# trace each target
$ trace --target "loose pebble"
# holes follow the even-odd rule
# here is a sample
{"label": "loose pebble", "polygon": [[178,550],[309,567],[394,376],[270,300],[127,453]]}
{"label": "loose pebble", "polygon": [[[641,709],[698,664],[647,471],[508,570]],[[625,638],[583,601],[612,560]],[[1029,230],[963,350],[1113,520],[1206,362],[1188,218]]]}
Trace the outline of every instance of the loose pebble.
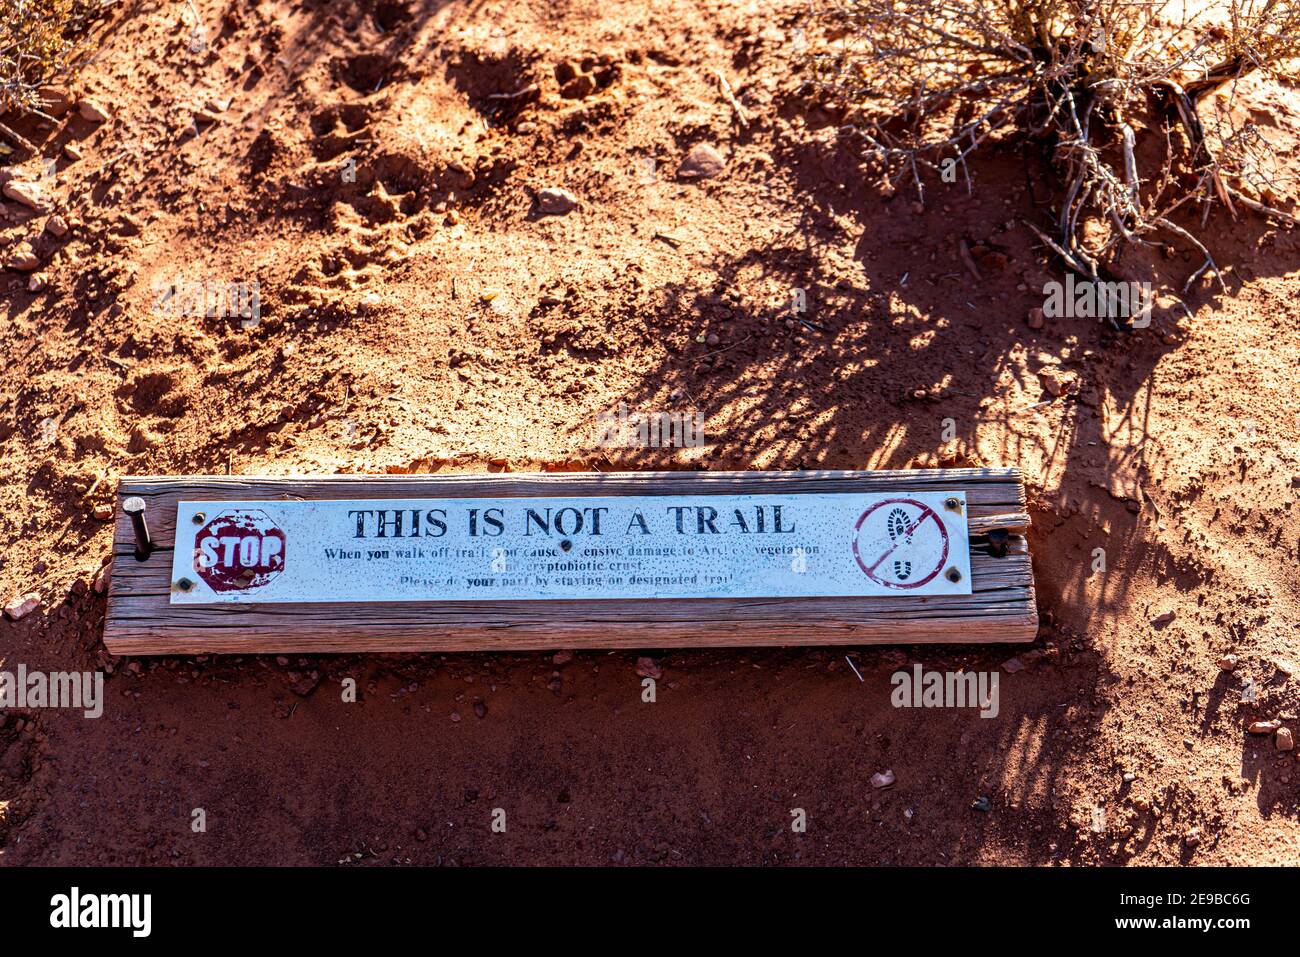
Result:
{"label": "loose pebble", "polygon": [[18,620],[29,614],[40,606],[40,596],[34,592],[11,599],[4,607],[4,614],[12,620]]}
{"label": "loose pebble", "polygon": [[95,123],[102,123],[108,120],[109,115],[105,109],[93,99],[85,99],[79,105],[79,115],[85,120]]}
{"label": "loose pebble", "polygon": [[714,177],[722,173],[726,165],[725,161],[715,148],[707,144],[702,143],[696,145],[686,154],[678,168],[678,176],[687,179],[701,179]]}
{"label": "loose pebble", "polygon": [[2,192],[4,196],[20,204],[36,210],[43,209],[43,204],[41,198],[41,189],[39,183],[19,180],[11,180],[4,184]]}
{"label": "loose pebble", "polygon": [[557,187],[548,187],[540,191],[537,195],[538,208],[542,213],[550,215],[563,215],[575,208],[578,202],[577,197],[567,190]]}
{"label": "loose pebble", "polygon": [[1051,368],[1038,371],[1038,378],[1044,390],[1054,397],[1058,397],[1071,391],[1077,386],[1077,375],[1069,371]]}
{"label": "loose pebble", "polygon": [[638,676],[658,679],[662,676],[662,669],[657,661],[650,657],[643,656],[638,658],[636,666],[636,673]]}
{"label": "loose pebble", "polygon": [[24,241],[17,244],[5,261],[6,268],[22,272],[31,272],[37,269],[41,264],[30,244]]}

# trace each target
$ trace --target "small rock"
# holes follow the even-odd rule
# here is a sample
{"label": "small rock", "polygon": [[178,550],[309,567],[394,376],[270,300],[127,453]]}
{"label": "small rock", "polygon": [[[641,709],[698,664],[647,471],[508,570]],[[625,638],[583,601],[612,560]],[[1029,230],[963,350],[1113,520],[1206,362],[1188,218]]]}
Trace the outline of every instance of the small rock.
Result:
{"label": "small rock", "polygon": [[102,567],[95,575],[92,586],[96,594],[104,594],[107,590],[111,573],[111,561]]}
{"label": "small rock", "polygon": [[1276,658],[1273,663],[1278,672],[1282,675],[1289,678],[1295,674],[1297,669],[1295,663],[1283,658]]}
{"label": "small rock", "polygon": [[1024,669],[1025,666],[1019,657],[1012,657],[1001,665],[1002,669],[1008,673],[1014,674]]}
{"label": "small rock", "polygon": [[113,509],[111,505],[107,504],[99,504],[94,507],[92,515],[95,519],[101,521],[107,521],[112,519],[113,515]]}
{"label": "small rock", "polygon": [[1077,383],[1077,375],[1073,372],[1053,368],[1049,368],[1038,371],[1038,377],[1044,390],[1054,397],[1058,397],[1073,390]]}
{"label": "small rock", "polygon": [[292,672],[288,673],[291,675],[290,688],[296,694],[302,697],[307,697],[318,686],[322,677],[320,672],[314,670],[308,673],[296,675]]}
{"label": "small rock", "polygon": [[66,221],[61,215],[56,214],[49,217],[46,222],[44,227],[45,231],[56,237],[60,238],[66,235],[69,227]]}
{"label": "small rock", "polygon": [[1251,723],[1248,728],[1248,733],[1261,735],[1270,734],[1278,730],[1281,726],[1281,721],[1276,718],[1271,720],[1258,720]]}
{"label": "small rock", "polygon": [[659,664],[654,658],[643,656],[638,658],[635,671],[638,676],[658,679],[662,677],[662,670]]}
{"label": "small rock", "polygon": [[882,789],[890,786],[895,783],[896,777],[892,769],[887,769],[886,771],[873,774],[870,780],[872,788]]}
{"label": "small rock", "polygon": [[989,812],[992,808],[991,800],[986,796],[980,796],[971,803],[971,809],[982,812]]}
{"label": "small rock", "polygon": [[1127,772],[1123,774],[1122,779],[1124,783],[1132,783],[1136,781],[1137,775],[1132,772]]}
{"label": "small rock", "polygon": [[1157,629],[1162,629],[1174,621],[1176,616],[1176,612],[1170,611],[1151,619],[1150,624]]}
{"label": "small rock", "polygon": [[63,152],[66,157],[73,161],[80,161],[83,157],[83,153],[76,144],[70,142],[63,145]]}
{"label": "small rock", "polygon": [[45,277],[38,274],[32,274],[29,278],[27,286],[28,293],[37,293],[43,291],[46,287],[47,283]]}
{"label": "small rock", "polygon": [[73,102],[71,95],[63,88],[48,87],[42,89],[39,94],[42,102],[42,112],[57,118],[63,116],[71,109]]}
{"label": "small rock", "polygon": [[567,190],[557,187],[549,187],[539,191],[537,195],[538,208],[542,213],[550,215],[563,215],[574,209],[578,202],[577,197]]}
{"label": "small rock", "polygon": [[4,614],[12,620],[18,620],[29,614],[40,606],[40,596],[34,592],[14,598],[4,606]]}
{"label": "small rock", "polygon": [[40,198],[41,188],[39,184],[34,182],[18,180],[11,180],[3,185],[3,195],[20,204],[36,210],[42,209],[43,205]]}
{"label": "small rock", "polygon": [[1278,751],[1291,751],[1294,747],[1294,741],[1292,731],[1288,728],[1282,727],[1277,730],[1275,738],[1275,745]]}
{"label": "small rock", "polygon": [[6,268],[22,272],[31,272],[37,269],[41,264],[29,242],[23,241],[15,246],[5,263]]}
{"label": "small rock", "polygon": [[475,700],[473,704],[473,709],[477,718],[486,718],[487,710],[486,704],[481,700]]}
{"label": "small rock", "polygon": [[1219,666],[1221,670],[1228,672],[1234,671],[1238,664],[1238,660],[1235,654],[1228,654],[1219,660]]}
{"label": "small rock", "polygon": [[1187,831],[1183,838],[1188,847],[1194,847],[1200,844],[1201,838],[1201,832],[1199,827],[1193,827]]}
{"label": "small rock", "polygon": [[596,89],[595,80],[589,74],[579,73],[560,87],[561,96],[567,99],[583,99]]}
{"label": "small rock", "polygon": [[721,155],[711,145],[700,143],[693,147],[685,156],[678,169],[678,175],[683,178],[690,179],[710,178],[718,175],[724,171],[726,164]]}
{"label": "small rock", "polygon": [[570,662],[574,656],[574,652],[567,650],[562,650],[556,652],[553,656],[552,661],[555,666],[561,666]]}
{"label": "small rock", "polygon": [[1030,310],[1027,317],[1027,323],[1029,328],[1037,330],[1044,328],[1044,309],[1036,307]]}
{"label": "small rock", "polygon": [[79,115],[84,119],[90,122],[97,123],[102,123],[108,120],[109,115],[103,107],[92,99],[85,99],[79,105]]}
{"label": "small rock", "polygon": [[458,723],[461,719],[460,715],[456,712],[452,712],[450,715],[450,720],[454,723]]}
{"label": "small rock", "polygon": [[706,345],[711,346],[716,346],[720,343],[720,339],[718,335],[713,333],[711,333],[706,336]]}

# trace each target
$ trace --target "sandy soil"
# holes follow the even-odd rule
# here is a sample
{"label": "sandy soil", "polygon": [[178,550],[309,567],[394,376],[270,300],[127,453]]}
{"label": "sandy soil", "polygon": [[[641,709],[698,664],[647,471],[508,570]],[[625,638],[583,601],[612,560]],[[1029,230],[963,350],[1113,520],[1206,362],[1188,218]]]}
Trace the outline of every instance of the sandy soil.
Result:
{"label": "sandy soil", "polygon": [[[1300,733],[1300,398],[1296,231],[1216,210],[1201,231],[1226,269],[1228,295],[1200,286],[1181,309],[1165,294],[1149,330],[1117,337],[1089,320],[1024,321],[1057,269],[1022,225],[1051,187],[1034,159],[993,151],[975,168],[975,189],[932,182],[925,204],[882,190],[835,117],[802,92],[800,3],[733,0],[285,3],[197,3],[203,34],[182,3],[128,5],[71,96],[99,101],[108,120],[85,120],[75,104],[55,128],[23,127],[57,163],[40,213],[8,199],[0,207],[0,251],[6,260],[28,240],[39,269],[0,272],[0,598],[39,592],[39,610],[0,625],[2,667],[111,669],[103,718],[50,710],[6,714],[0,724],[0,860],[9,863],[888,863],[935,864],[1300,863],[1300,766],[1248,723],[1273,717]],[[106,599],[91,584],[110,547],[110,524],[95,518],[123,474],[698,468],[893,468],[946,463],[1020,465],[1029,485],[1042,631],[1033,647],[878,648],[843,650],[664,653],[658,703],[642,704],[634,654],[111,659],[99,640]],[[891,708],[889,675],[902,665],[995,670],[1014,655],[1024,669],[1002,672],[1000,715]],[[703,412],[709,445],[679,452],[597,449],[596,415],[618,407]],[[174,281],[259,284],[261,322],[159,314],[157,287]],[[1234,108],[1257,111],[1279,156],[1297,156],[1298,90],[1258,80]],[[1199,262],[1187,248],[1132,263],[1175,291]],[[700,142],[717,148],[726,168],[707,180],[679,178],[681,159]],[[535,194],[548,186],[571,190],[580,205],[565,215],[539,215]],[[741,129],[713,74],[726,74],[752,121]],[[793,288],[806,289],[811,327],[787,321]],[[981,253],[978,283],[957,254],[961,239]],[[1056,398],[1043,385],[1065,371],[1078,387]],[[345,676],[359,679],[361,703],[339,700]],[[807,834],[791,832],[791,808],[807,810]],[[888,768],[897,783],[874,791],[870,775]],[[207,833],[192,833],[192,809],[207,811]],[[493,808],[506,809],[507,833],[492,833]],[[38,159],[0,176],[39,175]]]}

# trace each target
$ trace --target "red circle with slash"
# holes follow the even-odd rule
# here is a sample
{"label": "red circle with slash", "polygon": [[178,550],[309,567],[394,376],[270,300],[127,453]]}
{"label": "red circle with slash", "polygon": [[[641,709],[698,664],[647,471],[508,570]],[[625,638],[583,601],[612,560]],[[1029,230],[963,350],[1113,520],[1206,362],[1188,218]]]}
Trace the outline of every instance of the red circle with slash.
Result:
{"label": "red circle with slash", "polygon": [[[905,498],[890,498],[876,503],[862,513],[855,526],[853,552],[858,565],[867,576],[882,586],[899,589],[913,589],[923,586],[935,578],[945,566],[950,549],[949,534],[940,517],[932,508],[917,500]],[[892,506],[884,515],[883,533],[880,532],[880,509]],[[868,537],[864,536],[864,529],[878,532]],[[874,514],[878,520],[869,523]],[[930,533],[931,522],[935,531]]]}

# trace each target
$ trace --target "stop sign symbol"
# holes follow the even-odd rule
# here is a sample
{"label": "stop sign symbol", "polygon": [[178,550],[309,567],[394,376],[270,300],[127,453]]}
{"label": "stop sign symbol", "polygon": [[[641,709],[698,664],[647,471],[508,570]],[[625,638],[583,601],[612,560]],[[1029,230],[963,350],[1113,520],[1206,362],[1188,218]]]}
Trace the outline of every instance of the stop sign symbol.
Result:
{"label": "stop sign symbol", "polygon": [[194,570],[215,591],[222,592],[257,588],[265,585],[285,568],[285,534],[262,510],[235,510],[223,512],[207,522],[195,533],[194,550]]}

